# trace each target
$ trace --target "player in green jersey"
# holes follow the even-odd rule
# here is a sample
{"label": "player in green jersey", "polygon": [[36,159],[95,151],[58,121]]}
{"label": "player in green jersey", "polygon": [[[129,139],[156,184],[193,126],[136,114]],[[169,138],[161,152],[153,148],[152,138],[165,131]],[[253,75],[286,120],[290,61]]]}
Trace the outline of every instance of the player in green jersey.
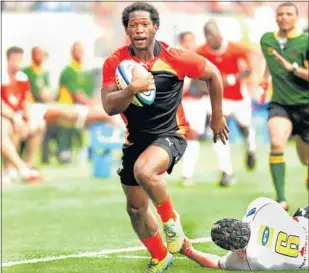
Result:
{"label": "player in green jersey", "polygon": [[[276,20],[279,28],[279,32],[268,32],[263,35],[260,42],[267,66],[263,78],[263,86],[269,80],[269,74],[272,78],[273,93],[269,107],[269,117],[268,126],[271,142],[271,150],[269,158],[270,170],[275,187],[277,196],[277,201],[281,204],[283,208],[288,209],[288,205],[284,190],[285,178],[285,168],[284,149],[288,140],[291,135],[296,135],[296,145],[298,154],[301,161],[304,165],[308,166],[309,162],[309,95],[308,80],[304,71],[308,66],[308,34],[301,33],[297,33],[296,28],[296,22],[298,18],[298,9],[296,5],[291,2],[280,4],[276,12]],[[292,65],[285,67],[279,60],[280,56]]]}
{"label": "player in green jersey", "polygon": [[[78,104],[85,105],[91,107],[92,101],[86,93],[86,85],[85,72],[82,65],[82,61],[84,54],[84,49],[81,43],[76,42],[72,45],[71,52],[72,60],[70,64],[66,66],[62,72],[61,72],[59,85],[60,85],[59,93],[58,102],[62,104],[69,104],[67,105]],[[57,133],[59,158],[60,162],[65,163],[71,162],[72,158],[72,151],[73,139],[77,138],[81,146],[83,146],[83,135],[81,130],[74,128],[72,122],[62,119],[58,123],[59,125]],[[85,147],[79,152],[86,153]]]}
{"label": "player in green jersey", "polygon": [[31,54],[32,56],[32,64],[24,68],[23,71],[28,77],[31,87],[31,91],[34,101],[40,103],[53,101],[55,98],[55,93],[50,89],[49,76],[48,71],[43,68],[42,65],[46,58],[48,54],[41,48],[36,46],[32,48]]}
{"label": "player in green jersey", "polygon": [[[49,78],[49,74],[47,70],[43,68],[43,64],[47,57],[47,53],[41,48],[36,46],[31,49],[32,64],[28,66],[23,69],[23,71],[28,77],[30,84],[33,101],[32,107],[38,111],[43,107],[39,104],[51,102],[55,101],[57,94],[55,91],[50,88]],[[39,127],[39,132],[36,136],[21,143],[21,152],[25,146],[27,147],[26,151],[27,155],[25,156],[33,159],[37,157],[38,148],[40,147],[45,127],[45,121],[43,120],[35,119],[33,126]],[[45,132],[43,144],[43,161],[47,163],[48,153],[48,141],[49,137],[54,127],[48,127]]]}

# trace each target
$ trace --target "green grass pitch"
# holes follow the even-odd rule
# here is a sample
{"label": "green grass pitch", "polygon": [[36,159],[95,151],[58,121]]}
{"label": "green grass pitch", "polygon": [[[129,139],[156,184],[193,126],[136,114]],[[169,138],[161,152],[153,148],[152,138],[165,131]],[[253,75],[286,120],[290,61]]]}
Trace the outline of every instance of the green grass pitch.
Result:
{"label": "green grass pitch", "polygon": [[[90,178],[90,166],[65,168],[52,166],[43,168],[48,181],[40,185],[15,185],[4,188],[2,192],[2,253],[3,273],[59,273],[63,272],[96,273],[132,273],[145,272],[148,261],[148,254],[143,250],[123,252],[119,249],[141,246],[132,229],[125,208],[125,200],[117,175],[107,180],[98,180]],[[216,184],[219,175],[216,158],[210,144],[204,144],[195,176],[196,185],[189,188],[182,188],[179,183],[181,162],[176,167],[172,176],[168,176],[168,187],[175,207],[181,215],[184,229],[189,238],[209,238],[212,223],[223,217],[242,217],[250,201],[261,196],[274,197],[268,166],[268,146],[260,145],[257,150],[258,166],[254,172],[247,172],[244,166],[244,147],[237,144],[232,147],[233,163],[238,180],[237,184],[225,189],[218,188]],[[286,151],[287,167],[287,193],[292,213],[298,207],[304,207],[308,202],[308,193],[305,189],[305,182],[306,169],[300,165],[295,150],[294,143],[290,143]],[[175,255],[174,265],[166,272],[174,273],[205,272],[215,272],[211,269],[205,269],[179,255]],[[197,249],[221,255],[226,253],[210,242],[194,244]],[[10,262],[18,262],[30,259],[33,263],[6,266]]]}

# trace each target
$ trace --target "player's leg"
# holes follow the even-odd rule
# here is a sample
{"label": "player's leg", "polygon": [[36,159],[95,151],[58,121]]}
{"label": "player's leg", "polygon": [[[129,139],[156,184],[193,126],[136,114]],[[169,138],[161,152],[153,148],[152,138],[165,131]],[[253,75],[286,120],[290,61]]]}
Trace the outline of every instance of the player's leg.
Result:
{"label": "player's leg", "polygon": [[304,105],[299,107],[298,107],[294,110],[293,117],[295,121],[294,130],[297,136],[296,137],[296,142],[297,152],[300,159],[303,165],[307,166],[307,173],[306,182],[308,190],[309,190],[309,140],[309,105]]}
{"label": "player's leg", "polygon": [[190,130],[188,136],[187,147],[183,157],[182,168],[183,185],[187,186],[191,186],[193,182],[192,180],[195,168],[198,160],[200,149],[200,143],[199,138],[205,131],[205,126],[207,111],[207,98],[205,97],[195,99],[184,99],[182,103],[187,119],[190,124]]}
{"label": "player's leg", "polygon": [[174,209],[169,195],[166,188],[166,184],[164,180],[160,175],[165,169],[170,173],[174,165],[181,157],[185,151],[186,141],[179,137],[168,136],[168,137],[157,138],[138,158],[134,166],[134,175],[136,180],[143,188],[155,206],[162,220],[168,246],[169,252],[174,253],[179,252],[182,246],[184,239],[184,235],[180,221],[180,218]]}
{"label": "player's leg", "polygon": [[18,153],[11,136],[12,136],[13,132],[13,127],[11,123],[8,119],[4,118],[2,118],[1,134],[2,138],[1,149],[1,153],[4,159],[8,162],[12,164],[18,171],[22,179],[29,183],[36,182],[39,180],[39,174],[36,172],[31,170],[27,165],[21,158]]}
{"label": "player's leg", "polygon": [[[231,185],[235,180],[233,173],[232,161],[229,142],[228,142],[224,145],[221,141],[217,141],[217,143],[214,143],[213,146],[218,158],[219,168],[221,171],[221,176],[219,181],[219,185],[224,187],[225,186]],[[227,100],[223,100],[223,105],[222,107],[224,115],[227,118],[231,116],[235,110],[235,106],[233,101]]]}
{"label": "player's leg", "polygon": [[131,221],[132,226],[134,230],[138,237],[145,246],[150,253],[153,259],[163,260],[167,255],[168,251],[162,240],[156,219],[155,218],[149,208],[149,198],[141,186],[130,186],[122,184],[123,189],[125,193],[127,200],[127,211]]}
{"label": "player's leg", "polygon": [[45,130],[45,126],[43,125],[41,126],[39,126],[33,130],[31,130],[30,134],[27,140],[25,153],[25,159],[27,163],[30,167],[34,167],[36,158],[42,143],[43,137]]}
{"label": "player's leg", "polygon": [[134,178],[133,169],[134,164],[137,158],[143,149],[143,147],[134,147],[135,145],[130,146],[124,146],[123,150],[122,167],[118,171],[119,176],[120,176],[123,189],[127,199],[127,211],[131,220],[132,226],[138,237],[151,254],[152,258],[149,267],[149,272],[159,272],[170,265],[172,258],[163,242],[162,238],[160,234],[156,220],[149,209],[149,198],[142,187],[139,186]]}
{"label": "player's leg", "polygon": [[249,98],[245,98],[237,104],[240,106],[236,108],[234,115],[235,118],[240,130],[246,141],[246,165],[248,169],[249,170],[253,170],[255,168],[256,162],[255,152],[256,148],[256,140],[255,131],[252,124],[252,112],[251,101]]}
{"label": "player's leg", "polygon": [[304,137],[302,139],[300,136],[296,136],[296,143],[297,153],[299,157],[299,158],[303,165],[307,166],[307,174],[306,183],[308,191],[309,189],[309,136],[308,134],[308,139]]}
{"label": "player's leg", "polygon": [[270,138],[271,145],[271,149],[269,157],[269,162],[271,174],[274,186],[276,191],[277,200],[286,210],[288,207],[286,200],[284,185],[285,183],[285,167],[284,150],[287,142],[292,132],[292,123],[286,110],[281,106],[277,104],[271,103],[269,106],[269,116],[268,127]]}
{"label": "player's leg", "polygon": [[44,119],[44,116],[47,110],[47,106],[45,104],[41,103],[34,103],[30,105],[29,112],[29,123],[28,121],[29,129],[29,133],[26,144],[25,155],[25,160],[28,166],[32,168],[36,167],[35,166],[35,161],[37,157],[43,140],[43,136],[46,128],[46,123]]}

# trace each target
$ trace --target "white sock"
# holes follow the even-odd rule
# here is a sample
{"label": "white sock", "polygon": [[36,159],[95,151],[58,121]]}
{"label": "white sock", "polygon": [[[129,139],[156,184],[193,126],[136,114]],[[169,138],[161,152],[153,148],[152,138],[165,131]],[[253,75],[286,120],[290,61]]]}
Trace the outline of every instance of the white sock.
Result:
{"label": "white sock", "polygon": [[200,146],[200,142],[197,140],[188,140],[187,145],[187,147],[183,157],[183,163],[182,172],[182,176],[186,178],[192,178],[193,176],[195,167],[199,156]]}
{"label": "white sock", "polygon": [[254,128],[250,127],[249,130],[249,135],[246,141],[247,141],[248,149],[250,152],[254,152],[256,149],[256,136]]}
{"label": "white sock", "polygon": [[228,142],[225,146],[219,139],[216,144],[215,142],[214,145],[214,150],[216,151],[219,165],[220,170],[230,175],[233,173],[231,157],[230,152],[230,146]]}

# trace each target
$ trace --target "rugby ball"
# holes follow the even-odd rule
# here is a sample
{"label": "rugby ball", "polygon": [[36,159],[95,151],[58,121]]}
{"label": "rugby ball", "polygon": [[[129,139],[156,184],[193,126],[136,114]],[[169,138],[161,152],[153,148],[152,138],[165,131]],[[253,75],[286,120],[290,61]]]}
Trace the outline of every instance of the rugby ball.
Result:
{"label": "rugby ball", "polygon": [[[145,76],[149,73],[147,69],[142,65],[132,60],[123,60],[118,66],[116,70],[116,80],[118,88],[122,90],[123,89],[127,87],[130,83],[132,79],[132,70],[134,66],[138,68],[138,72],[141,76],[145,75]],[[154,102],[156,95],[156,90],[154,85],[154,90],[142,92],[137,93],[130,103],[132,103],[137,106],[142,107],[146,105],[150,105]]]}

